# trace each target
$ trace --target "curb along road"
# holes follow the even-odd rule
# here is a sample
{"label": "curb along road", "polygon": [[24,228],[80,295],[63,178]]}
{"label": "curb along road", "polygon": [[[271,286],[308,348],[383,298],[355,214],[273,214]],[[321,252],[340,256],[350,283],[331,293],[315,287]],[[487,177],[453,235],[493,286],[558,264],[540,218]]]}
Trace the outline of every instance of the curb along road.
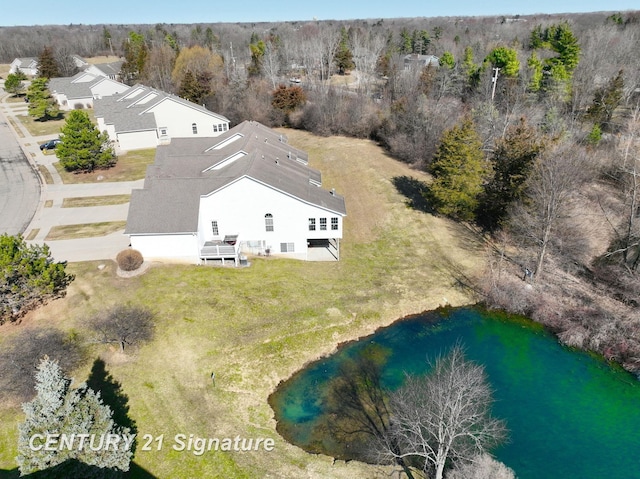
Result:
{"label": "curb along road", "polygon": [[[15,116],[27,114],[27,106],[23,103],[7,103],[8,96],[3,90],[0,94],[0,233],[17,234],[34,237],[27,243],[38,244],[47,244],[55,261],[66,261],[71,262],[115,259],[118,252],[128,247],[129,240],[122,230],[105,236],[67,240],[46,240],[47,235],[53,226],[119,221],[125,221],[128,213],[128,204],[79,208],[61,208],[64,198],[129,194],[133,188],[141,188],[144,180],[135,181],[88,184],[63,184],[53,164],[57,159],[54,153],[45,155],[39,148],[39,144],[56,136],[33,137]],[[39,165],[45,167],[53,179],[53,184],[45,184],[38,172]]]}

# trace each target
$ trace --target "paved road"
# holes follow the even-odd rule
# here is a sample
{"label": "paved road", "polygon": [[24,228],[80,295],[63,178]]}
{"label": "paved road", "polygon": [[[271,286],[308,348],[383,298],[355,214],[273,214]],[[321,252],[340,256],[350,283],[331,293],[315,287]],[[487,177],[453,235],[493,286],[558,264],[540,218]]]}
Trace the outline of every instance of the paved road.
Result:
{"label": "paved road", "polygon": [[40,199],[41,192],[40,179],[27,159],[20,145],[8,124],[5,114],[0,109],[0,233],[6,233],[12,235],[24,233],[36,212]]}
{"label": "paved road", "polygon": [[[116,254],[129,246],[129,238],[120,231],[106,236],[69,240],[46,240],[47,236],[53,226],[122,221],[126,220],[129,204],[79,208],[62,208],[64,198],[129,194],[133,188],[142,188],[144,180],[125,182],[111,182],[87,184],[64,184],[53,164],[57,159],[54,154],[44,154],[39,149],[39,144],[57,135],[33,137],[15,116],[27,114],[27,105],[19,103],[5,103],[6,96],[0,89],[0,180],[0,233],[6,232],[10,234],[22,233],[33,238],[27,243],[38,244],[47,244],[55,261],[66,261],[70,262],[115,259]],[[46,168],[53,179],[53,184],[42,184],[38,173],[33,169],[37,166]],[[7,124],[7,118],[13,118],[13,125],[18,131]]]}

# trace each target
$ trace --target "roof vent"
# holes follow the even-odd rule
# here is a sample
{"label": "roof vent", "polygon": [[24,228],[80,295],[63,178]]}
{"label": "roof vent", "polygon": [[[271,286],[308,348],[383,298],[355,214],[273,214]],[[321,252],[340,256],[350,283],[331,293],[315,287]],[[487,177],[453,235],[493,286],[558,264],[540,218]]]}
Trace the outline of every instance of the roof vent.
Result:
{"label": "roof vent", "polygon": [[278,165],[279,163],[279,158],[276,158],[275,160],[275,164]]}
{"label": "roof vent", "polygon": [[335,196],[335,188],[332,188],[331,191],[331,195],[334,196]]}

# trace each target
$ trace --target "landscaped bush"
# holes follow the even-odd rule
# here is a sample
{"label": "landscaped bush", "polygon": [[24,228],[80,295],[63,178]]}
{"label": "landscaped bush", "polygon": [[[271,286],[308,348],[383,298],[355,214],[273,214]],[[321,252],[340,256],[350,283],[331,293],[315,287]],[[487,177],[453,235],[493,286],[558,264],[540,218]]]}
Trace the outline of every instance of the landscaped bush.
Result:
{"label": "landscaped bush", "polygon": [[132,249],[127,249],[122,251],[117,255],[116,260],[119,267],[124,271],[133,271],[139,268],[143,264],[144,260],[142,255],[139,251]]}

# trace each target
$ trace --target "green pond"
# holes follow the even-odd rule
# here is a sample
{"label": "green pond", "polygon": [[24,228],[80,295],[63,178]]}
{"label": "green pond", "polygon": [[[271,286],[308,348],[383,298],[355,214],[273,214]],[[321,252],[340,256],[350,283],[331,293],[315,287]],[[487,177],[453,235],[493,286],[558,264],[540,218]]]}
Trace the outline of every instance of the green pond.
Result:
{"label": "green pond", "polygon": [[328,381],[336,372],[340,362],[357,354],[364,346],[374,344],[391,350],[382,374],[384,386],[392,389],[399,386],[405,373],[425,373],[428,359],[445,352],[457,342],[462,342],[467,358],[484,365],[497,400],[492,411],[496,417],[506,420],[509,431],[509,442],[492,452],[495,457],[513,469],[519,479],[595,479],[604,478],[627,479],[640,478],[640,382],[632,375],[598,357],[560,345],[554,336],[532,321],[474,308],[463,308],[432,312],[400,320],[370,336],[342,346],[336,354],[313,363],[280,385],[270,398],[280,433],[289,441],[309,451],[332,454],[332,442],[322,428],[323,396]]}

